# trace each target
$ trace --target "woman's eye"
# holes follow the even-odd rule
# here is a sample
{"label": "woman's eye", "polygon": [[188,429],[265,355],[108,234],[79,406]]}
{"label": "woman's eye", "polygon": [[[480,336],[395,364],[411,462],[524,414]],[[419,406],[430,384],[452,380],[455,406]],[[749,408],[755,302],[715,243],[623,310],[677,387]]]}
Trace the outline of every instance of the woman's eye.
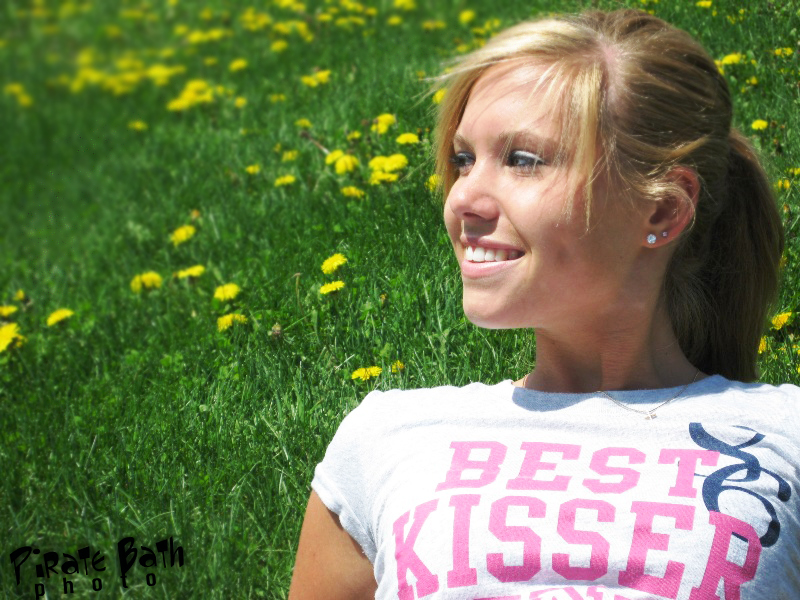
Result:
{"label": "woman's eye", "polygon": [[530,171],[544,164],[544,160],[534,153],[523,151],[513,151],[509,153],[507,161],[508,166]]}
{"label": "woman's eye", "polygon": [[458,152],[450,157],[450,163],[454,165],[459,174],[463,174],[467,172],[474,162],[474,157],[466,152]]}

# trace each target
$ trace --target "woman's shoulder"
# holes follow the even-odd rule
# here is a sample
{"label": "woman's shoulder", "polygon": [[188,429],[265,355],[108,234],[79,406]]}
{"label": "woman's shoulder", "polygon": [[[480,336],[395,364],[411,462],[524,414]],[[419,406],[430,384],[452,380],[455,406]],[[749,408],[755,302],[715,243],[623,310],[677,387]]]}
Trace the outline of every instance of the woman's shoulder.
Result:
{"label": "woman's shoulder", "polygon": [[794,403],[800,402],[800,387],[791,383],[773,384],[762,382],[745,382],[734,380],[730,380],[720,375],[715,375],[706,379],[707,383],[703,388],[707,393],[732,394],[745,401],[787,402]]}

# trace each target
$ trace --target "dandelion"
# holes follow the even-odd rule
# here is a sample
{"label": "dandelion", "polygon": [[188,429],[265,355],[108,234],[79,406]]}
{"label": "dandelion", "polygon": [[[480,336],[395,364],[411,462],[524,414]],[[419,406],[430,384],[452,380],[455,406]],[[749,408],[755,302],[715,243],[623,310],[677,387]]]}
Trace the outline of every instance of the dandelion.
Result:
{"label": "dandelion", "polygon": [[341,266],[342,266],[348,262],[346,256],[340,253],[337,253],[324,260],[321,266],[321,269],[324,274],[331,274],[337,270]]}
{"label": "dandelion", "polygon": [[235,299],[242,289],[235,283],[228,283],[217,287],[214,293],[214,299],[224,302]]}
{"label": "dandelion", "polygon": [[148,125],[144,121],[138,120],[128,122],[128,128],[135,131],[144,131],[148,129]]}
{"label": "dandelion", "polygon": [[787,57],[792,55],[794,50],[790,47],[785,47],[783,48],[778,48],[774,50],[774,54],[777,56],[785,56]]}
{"label": "dandelion", "polygon": [[299,154],[299,150],[287,150],[282,153],[281,162],[289,162],[294,161],[298,158]]}
{"label": "dandelion", "polygon": [[21,302],[25,301],[27,297],[25,293],[22,289],[18,289],[13,298],[16,301]]}
{"label": "dandelion", "polygon": [[394,16],[390,16],[387,20],[387,25],[392,26],[399,26],[403,21],[402,17],[398,15],[392,15]]}
{"label": "dandelion", "polygon": [[180,270],[174,274],[177,279],[197,278],[204,274],[206,268],[202,265],[196,265],[186,269]]}
{"label": "dandelion", "polygon": [[274,183],[275,187],[287,186],[292,184],[296,181],[296,177],[290,174],[286,174],[288,175],[281,176],[276,179]]}
{"label": "dandelion", "polygon": [[370,176],[369,184],[374,186],[383,183],[388,183],[397,181],[400,176],[396,173],[390,173],[383,171],[373,171]]}
{"label": "dandelion", "polygon": [[259,164],[254,164],[246,167],[245,170],[248,174],[252,175],[256,175],[260,172],[261,168]]}
{"label": "dandelion", "polygon": [[247,319],[244,315],[237,313],[232,313],[221,316],[217,319],[217,323],[218,331],[222,332],[230,328],[235,322],[242,323],[247,323]]}
{"label": "dandelion", "polygon": [[403,145],[411,144],[415,144],[419,143],[419,138],[416,134],[412,133],[404,133],[396,138],[396,143]]}
{"label": "dandelion", "polygon": [[326,84],[329,82],[331,71],[329,70],[321,70],[311,75],[305,76],[301,76],[301,82],[306,86],[314,88],[320,85]]}
{"label": "dandelion", "polygon": [[427,180],[425,185],[429,191],[433,192],[439,187],[441,178],[436,174],[432,174]]}
{"label": "dandelion", "polygon": [[74,311],[64,308],[62,308],[55,311],[49,315],[46,322],[48,327],[51,327],[73,316],[74,315]]}
{"label": "dandelion", "polygon": [[444,98],[446,94],[447,90],[446,88],[441,88],[443,89],[438,90],[433,94],[432,99],[433,103],[436,104],[440,104],[441,102]]}
{"label": "dandelion", "polygon": [[396,119],[394,115],[388,113],[384,113],[375,118],[372,127],[371,125],[371,130],[377,132],[379,135],[387,132],[390,126],[396,123]]}
{"label": "dandelion", "polygon": [[335,281],[330,283],[322,285],[320,288],[319,293],[322,295],[327,295],[334,292],[337,292],[342,289],[346,284],[342,281]]}
{"label": "dandelion", "polygon": [[353,141],[361,138],[362,136],[361,132],[359,131],[353,131],[346,136],[347,141]]}
{"label": "dandelion", "polygon": [[721,59],[720,63],[723,65],[740,64],[744,56],[740,53],[733,53],[727,55]]}
{"label": "dandelion", "polygon": [[767,128],[769,123],[765,120],[761,119],[756,119],[758,120],[753,121],[750,127],[754,130],[763,130]]}
{"label": "dandelion", "polygon": [[362,198],[366,195],[364,191],[354,186],[347,186],[340,189],[341,193],[346,197]]}
{"label": "dandelion", "polygon": [[271,44],[270,48],[273,52],[278,53],[285,51],[288,47],[288,43],[284,40],[276,40]]}
{"label": "dandelion", "polygon": [[775,183],[775,187],[778,191],[782,190],[786,190],[790,189],[791,185],[791,182],[787,179],[780,179]]}
{"label": "dandelion", "polygon": [[700,1],[696,2],[696,6],[700,7],[701,8],[709,8],[713,5],[711,0],[698,0]]}
{"label": "dandelion", "polygon": [[328,153],[325,158],[325,165],[329,165],[334,163],[345,154],[342,150],[337,149]]}
{"label": "dandelion", "polygon": [[466,25],[473,21],[476,16],[475,10],[468,10],[470,9],[461,11],[458,17],[459,21],[462,25]]}
{"label": "dandelion", "polygon": [[27,340],[19,332],[19,326],[15,323],[10,323],[6,325],[0,326],[0,352],[7,350],[13,344],[19,346]]}
{"label": "dandelion", "polygon": [[18,311],[18,307],[11,305],[4,306],[0,306],[0,318],[5,318],[10,316]]}
{"label": "dandelion", "polygon": [[196,228],[191,225],[185,225],[178,228],[171,234],[170,238],[174,245],[176,247],[192,238],[196,232]]}
{"label": "dandelion", "polygon": [[247,99],[241,96],[236,98],[234,102],[234,106],[239,109],[244,108],[247,104]]}
{"label": "dandelion", "polygon": [[369,165],[370,169],[374,171],[382,171],[390,173],[403,169],[408,165],[408,160],[403,154],[397,153],[387,157],[385,156],[377,156],[370,160]]}
{"label": "dandelion", "polygon": [[232,61],[229,66],[229,70],[232,72],[237,72],[246,69],[248,65],[247,59],[240,58]]}
{"label": "dandelion", "polygon": [[415,0],[394,0],[393,7],[400,10],[412,11],[416,9],[416,4]]}
{"label": "dandelion", "polygon": [[132,280],[130,286],[132,291],[138,294],[144,289],[156,289],[161,287],[162,281],[162,277],[157,273],[153,271],[149,271],[135,276]]}
{"label": "dandelion", "polygon": [[286,98],[285,94],[277,93],[275,94],[271,94],[269,97],[269,101],[272,103],[285,102]]}
{"label": "dandelion", "polygon": [[391,372],[393,373],[397,373],[405,369],[405,367],[404,363],[399,360],[396,360],[391,366]]}
{"label": "dandelion", "polygon": [[366,381],[370,379],[379,376],[382,371],[381,367],[373,366],[372,367],[368,367],[356,369],[352,374],[350,378],[354,380],[359,379],[362,381]]}
{"label": "dandelion", "polygon": [[302,118],[297,120],[293,123],[299,128],[304,129],[310,129],[312,128],[312,124],[309,120],[305,118]]}
{"label": "dandelion", "polygon": [[345,155],[337,159],[334,166],[336,173],[340,175],[351,172],[357,168],[359,164],[358,160],[355,156],[351,155]]}
{"label": "dandelion", "polygon": [[446,27],[446,22],[439,20],[426,20],[421,24],[423,31],[431,31],[443,29]]}
{"label": "dandelion", "polygon": [[766,351],[767,347],[767,340],[766,336],[763,336],[760,340],[758,348],[758,354],[762,354]]}
{"label": "dandelion", "polygon": [[786,325],[792,315],[792,312],[785,312],[779,314],[772,318],[771,322],[773,330],[779,330]]}
{"label": "dandelion", "polygon": [[746,80],[746,81],[749,85],[754,86],[758,84],[758,79],[754,76],[753,76]]}

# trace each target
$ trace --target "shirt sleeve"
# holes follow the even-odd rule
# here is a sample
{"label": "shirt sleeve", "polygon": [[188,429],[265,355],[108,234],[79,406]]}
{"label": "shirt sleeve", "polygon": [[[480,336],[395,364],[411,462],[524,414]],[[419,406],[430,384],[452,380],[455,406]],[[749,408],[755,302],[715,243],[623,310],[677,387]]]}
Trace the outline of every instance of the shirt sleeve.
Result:
{"label": "shirt sleeve", "polygon": [[316,467],[311,486],[328,509],[337,514],[344,530],[358,543],[369,560],[374,563],[377,550],[371,526],[371,499],[373,490],[368,489],[367,483],[370,479],[367,469],[375,460],[376,449],[373,442],[376,425],[370,417],[369,405],[372,401],[376,401],[382,392],[374,391],[367,396],[362,403],[347,415],[340,425],[322,460]]}

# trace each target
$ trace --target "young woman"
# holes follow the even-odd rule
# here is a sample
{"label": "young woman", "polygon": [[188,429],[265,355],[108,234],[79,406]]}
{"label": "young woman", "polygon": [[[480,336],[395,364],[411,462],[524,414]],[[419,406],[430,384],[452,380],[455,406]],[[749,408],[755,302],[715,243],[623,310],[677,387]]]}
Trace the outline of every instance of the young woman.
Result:
{"label": "young woman", "polygon": [[800,389],[741,382],[755,380],[758,341],[777,288],[783,233],[767,179],[747,140],[731,128],[731,101],[727,84],[706,52],[690,36],[643,12],[624,10],[529,22],[512,27],[463,60],[446,77],[447,94],[439,112],[437,163],[445,194],[444,218],[462,274],[464,312],[475,325],[490,328],[533,328],[536,335],[536,368],[516,382],[372,393],[343,422],[316,472],[298,549],[290,599],[434,598],[631,600],[648,598],[774,600],[800,597],[800,439]]}

